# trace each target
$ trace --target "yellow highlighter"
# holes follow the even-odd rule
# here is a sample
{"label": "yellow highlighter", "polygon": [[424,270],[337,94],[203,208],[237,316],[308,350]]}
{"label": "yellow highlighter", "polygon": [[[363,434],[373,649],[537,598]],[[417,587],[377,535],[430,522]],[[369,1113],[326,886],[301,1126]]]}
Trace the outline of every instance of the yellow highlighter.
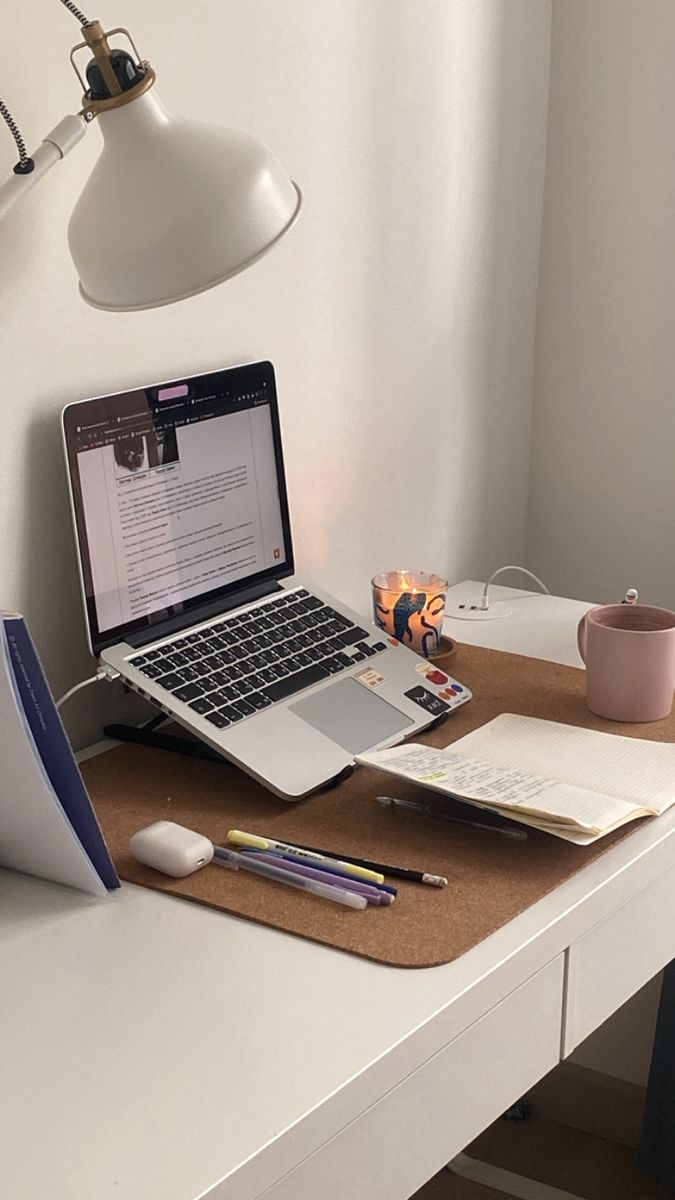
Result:
{"label": "yellow highlighter", "polygon": [[384,875],[373,870],[314,851],[309,850],[234,829],[227,832],[227,841],[243,847],[277,854],[296,861],[308,861],[328,869],[333,868],[357,878],[380,884],[384,883]]}

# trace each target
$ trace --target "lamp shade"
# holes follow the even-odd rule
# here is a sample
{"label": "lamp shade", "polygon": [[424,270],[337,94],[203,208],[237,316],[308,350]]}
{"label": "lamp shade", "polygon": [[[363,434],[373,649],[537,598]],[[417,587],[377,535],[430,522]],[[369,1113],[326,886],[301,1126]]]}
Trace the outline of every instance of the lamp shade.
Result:
{"label": "lamp shade", "polygon": [[68,231],[70,250],[79,275],[81,295],[92,306],[115,311],[135,310],[168,304],[208,289],[249,266],[289,230],[299,211],[302,195],[275,158],[258,141],[238,131],[172,117],[154,92],[145,92],[129,104],[101,114],[98,121],[103,137],[103,150],[73,212]]}

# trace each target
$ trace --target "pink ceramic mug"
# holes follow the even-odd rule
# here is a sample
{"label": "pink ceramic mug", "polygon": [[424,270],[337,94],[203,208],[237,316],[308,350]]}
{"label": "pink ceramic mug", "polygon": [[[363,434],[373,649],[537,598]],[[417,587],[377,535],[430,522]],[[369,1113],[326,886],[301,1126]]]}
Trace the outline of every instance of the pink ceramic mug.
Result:
{"label": "pink ceramic mug", "polygon": [[580,654],[586,665],[588,708],[596,714],[618,722],[646,722],[659,720],[669,715],[672,708],[675,685],[675,613],[666,609],[644,605],[612,604],[591,609],[581,620],[578,627],[578,643]]}

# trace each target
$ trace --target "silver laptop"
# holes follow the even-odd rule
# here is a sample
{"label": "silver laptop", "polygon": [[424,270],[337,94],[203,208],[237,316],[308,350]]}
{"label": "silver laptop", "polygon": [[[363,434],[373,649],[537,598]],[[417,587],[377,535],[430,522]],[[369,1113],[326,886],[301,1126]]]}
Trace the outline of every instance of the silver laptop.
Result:
{"label": "silver laptop", "polygon": [[257,362],[70,404],[63,411],[63,429],[89,643],[93,654],[120,674],[124,682],[283,799],[294,800],[343,776],[353,767],[355,754],[396,743],[424,729],[470,698],[470,692],[333,597],[295,577],[274,372],[270,362]]}

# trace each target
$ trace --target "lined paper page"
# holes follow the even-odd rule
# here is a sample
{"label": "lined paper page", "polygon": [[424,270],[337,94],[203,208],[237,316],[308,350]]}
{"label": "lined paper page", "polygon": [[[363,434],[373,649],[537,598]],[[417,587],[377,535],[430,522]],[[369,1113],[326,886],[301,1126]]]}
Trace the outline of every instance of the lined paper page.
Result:
{"label": "lined paper page", "polygon": [[544,776],[574,786],[601,792],[645,808],[656,814],[664,811],[675,802],[675,745],[579,728],[541,719],[511,714],[501,714],[486,725],[464,736],[452,745],[452,751],[462,755]]}

